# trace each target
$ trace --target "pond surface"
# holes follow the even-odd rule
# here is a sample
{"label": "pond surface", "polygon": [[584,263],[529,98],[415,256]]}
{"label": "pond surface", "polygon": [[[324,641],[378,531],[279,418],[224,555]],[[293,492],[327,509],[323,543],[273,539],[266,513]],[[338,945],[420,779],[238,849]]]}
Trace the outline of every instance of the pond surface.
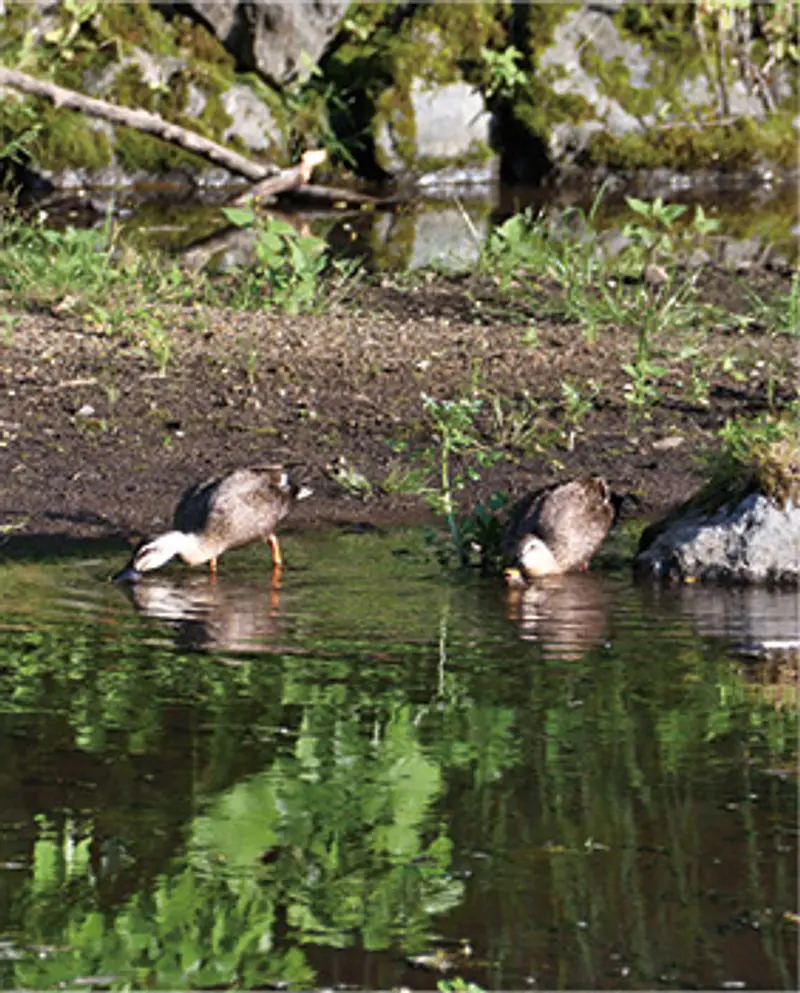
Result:
{"label": "pond surface", "polygon": [[797,686],[781,666],[743,660],[732,643],[766,639],[790,654],[798,636],[798,594],[761,592],[755,599],[689,587],[667,592],[632,585],[626,572],[602,571],[546,584],[510,601],[496,582],[444,574],[426,552],[420,532],[350,533],[341,530],[286,536],[284,589],[270,594],[264,548],[226,555],[215,585],[202,571],[167,569],[128,591],[104,582],[124,556],[64,558],[55,563],[0,562],[0,987],[296,988],[345,987],[430,989],[457,976],[491,989],[632,988],[795,989],[797,976]]}
{"label": "pond surface", "polygon": [[[403,271],[431,267],[459,272],[474,268],[486,238],[494,227],[521,210],[530,209],[534,216],[545,210],[553,217],[570,207],[591,211],[598,191],[587,190],[556,193],[550,190],[502,186],[441,189],[438,196],[420,196],[389,210],[302,210],[281,215],[304,232],[310,231],[328,241],[335,255],[355,258],[374,270]],[[67,222],[103,225],[109,208],[119,212],[123,236],[142,248],[156,247],[178,253],[189,268],[227,269],[255,264],[255,231],[232,227],[224,218],[219,205],[231,199],[240,188],[209,191],[208,202],[198,202],[196,190],[166,187],[158,200],[144,200],[129,188],[85,190],[73,201],[84,209],[54,209],[52,221],[60,226]],[[697,191],[677,188],[662,194],[666,202],[683,204],[689,209],[675,227],[675,235],[694,217],[697,205],[719,224],[718,234],[702,241],[713,262],[736,269],[775,261],[783,265],[797,262],[800,224],[795,183],[790,181],[778,186],[763,185],[734,190],[716,189]],[[602,197],[595,218],[598,231],[619,232],[634,217],[621,194],[609,192]]]}

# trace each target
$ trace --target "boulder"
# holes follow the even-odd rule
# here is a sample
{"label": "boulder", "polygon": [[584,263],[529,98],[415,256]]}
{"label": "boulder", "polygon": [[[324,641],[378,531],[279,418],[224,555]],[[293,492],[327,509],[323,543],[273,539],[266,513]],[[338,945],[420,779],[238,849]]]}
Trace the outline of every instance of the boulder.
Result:
{"label": "boulder", "polygon": [[224,110],[230,118],[232,123],[223,133],[222,138],[226,143],[235,137],[240,139],[247,149],[257,152],[264,152],[281,147],[281,133],[268,106],[246,84],[236,83],[223,93],[221,100]]}
{"label": "boulder", "polygon": [[161,5],[191,16],[209,27],[241,68],[255,71],[275,84],[285,83],[295,78],[308,76],[334,34],[350,0],[315,0],[311,3],[299,3],[288,0],[255,3],[242,3],[238,0],[199,0],[194,2]]}
{"label": "boulder", "polygon": [[636,572],[640,575],[678,581],[715,581],[739,583],[776,583],[797,585],[800,581],[800,505],[789,499],[782,506],[760,492],[751,492],[742,498],[709,511],[691,501],[664,521],[647,529],[643,535],[635,562]]}
{"label": "boulder", "polygon": [[606,130],[617,138],[629,133],[643,131],[642,123],[632,114],[628,112],[619,100],[608,94],[598,76],[583,67],[582,55],[588,45],[601,54],[604,64],[619,60],[629,74],[629,85],[637,90],[650,86],[650,60],[639,43],[623,39],[610,16],[615,8],[595,9],[597,5],[588,5],[569,13],[555,29],[552,43],[539,57],[539,69],[545,74],[550,70],[556,77],[552,84],[553,93],[581,96],[594,110],[595,118],[581,122],[567,121],[554,124],[549,135],[550,153],[553,161],[571,161],[584,149],[593,133]]}
{"label": "boulder", "polygon": [[[491,118],[480,92],[462,80],[444,84],[428,83],[418,78],[413,80],[408,93],[408,100],[396,114],[391,110],[379,112],[382,119],[376,134],[376,151],[379,164],[389,172],[412,172],[440,176],[443,184],[455,164],[472,164],[469,174],[472,183],[488,183],[494,178],[496,160],[489,151]],[[463,167],[457,174],[456,182],[463,184],[466,171]],[[391,107],[391,98],[388,94],[383,106]]]}

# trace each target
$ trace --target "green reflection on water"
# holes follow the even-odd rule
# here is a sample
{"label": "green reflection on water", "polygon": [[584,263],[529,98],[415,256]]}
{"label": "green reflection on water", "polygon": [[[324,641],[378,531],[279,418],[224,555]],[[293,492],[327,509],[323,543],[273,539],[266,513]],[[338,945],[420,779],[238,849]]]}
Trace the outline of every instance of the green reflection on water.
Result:
{"label": "green reflection on water", "polygon": [[768,988],[793,988],[796,934],[781,916],[796,904],[796,796],[790,777],[777,774],[797,761],[796,695],[778,705],[745,680],[720,642],[694,637],[689,620],[620,577],[581,576],[512,604],[491,583],[447,578],[427,559],[417,532],[386,535],[323,533],[285,539],[288,568],[278,603],[269,598],[263,549],[226,555],[218,584],[178,567],[142,586],[132,601],[104,580],[118,562],[77,558],[47,565],[14,562],[0,567],[0,862],[0,982],[5,986],[50,987],[94,975],[115,986],[170,988],[289,982],[299,988],[341,981],[382,988],[403,985],[434,989],[439,975],[409,966],[407,958],[424,953],[488,987],[519,988],[532,975],[540,987],[717,986],[728,979]]}

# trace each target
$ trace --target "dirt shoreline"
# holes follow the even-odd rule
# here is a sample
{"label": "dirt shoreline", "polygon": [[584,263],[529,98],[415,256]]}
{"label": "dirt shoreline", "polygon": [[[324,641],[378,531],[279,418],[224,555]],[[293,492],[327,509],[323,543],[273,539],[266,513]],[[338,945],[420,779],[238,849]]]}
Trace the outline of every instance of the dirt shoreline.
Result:
{"label": "dirt shoreline", "polygon": [[[633,418],[622,367],[635,349],[635,331],[604,332],[589,345],[576,325],[540,318],[529,304],[511,303],[490,284],[439,278],[426,285],[388,279],[326,316],[292,316],[186,306],[170,308],[169,357],[164,376],[132,325],[113,336],[97,333],[88,317],[67,309],[9,314],[0,363],[0,555],[53,540],[114,538],[126,543],[166,525],[182,488],[195,480],[236,466],[276,460],[287,462],[315,494],[292,515],[293,529],[350,521],[383,526],[431,519],[422,495],[389,491],[406,470],[421,467],[391,446],[400,440],[417,454],[433,442],[420,397],[424,393],[446,400],[476,391],[485,398],[477,424],[488,446],[503,456],[459,495],[466,508],[498,489],[516,495],[553,480],[589,471],[603,474],[616,490],[637,492],[645,516],[652,518],[690,495],[704,479],[699,458],[727,417],[764,410],[767,402],[788,402],[795,394],[796,339],[767,335],[755,324],[740,332],[707,333],[703,360],[711,371],[707,402],[687,395],[688,365],[673,360],[648,414]],[[576,427],[572,451],[562,385],[565,380],[587,391],[592,382],[593,405]],[[346,491],[325,469],[340,456],[374,485],[369,500]],[[735,376],[721,372],[720,357],[736,354]],[[721,276],[719,294],[727,300],[732,292]]]}

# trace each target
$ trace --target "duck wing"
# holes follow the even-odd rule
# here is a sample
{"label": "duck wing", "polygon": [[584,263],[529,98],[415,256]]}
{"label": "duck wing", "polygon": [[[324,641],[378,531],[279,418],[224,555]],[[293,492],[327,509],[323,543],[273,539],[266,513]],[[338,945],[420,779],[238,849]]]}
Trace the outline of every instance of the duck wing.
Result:
{"label": "duck wing", "polygon": [[173,527],[185,533],[201,533],[206,530],[215,493],[221,482],[221,478],[215,477],[194,484],[185,490],[181,497],[173,515]]}
{"label": "duck wing", "polygon": [[[280,467],[267,466],[237,470],[224,477],[208,490],[208,508],[205,529],[209,536],[225,543],[226,547],[235,547],[265,538],[274,533],[277,523],[289,513],[294,497],[294,491],[285,485],[285,475]],[[200,495],[201,502],[205,494]]]}
{"label": "duck wing", "polygon": [[539,537],[547,543],[548,523],[546,519],[544,533],[541,524],[541,515],[542,505],[558,484],[555,484],[526,495],[519,499],[511,508],[504,530],[502,542],[503,561],[511,562],[515,559],[518,544],[526,535],[533,534]]}
{"label": "duck wing", "polygon": [[587,562],[603,542],[612,523],[614,512],[605,482],[596,476],[549,486],[523,498],[513,508],[508,522],[503,557],[512,562],[518,542],[528,534],[536,535],[547,545],[564,568],[569,569]]}
{"label": "duck wing", "polygon": [[552,489],[539,504],[535,531],[548,545],[565,568],[571,568],[587,563],[601,545],[607,535],[614,517],[614,512],[605,482],[597,477],[575,480]]}

